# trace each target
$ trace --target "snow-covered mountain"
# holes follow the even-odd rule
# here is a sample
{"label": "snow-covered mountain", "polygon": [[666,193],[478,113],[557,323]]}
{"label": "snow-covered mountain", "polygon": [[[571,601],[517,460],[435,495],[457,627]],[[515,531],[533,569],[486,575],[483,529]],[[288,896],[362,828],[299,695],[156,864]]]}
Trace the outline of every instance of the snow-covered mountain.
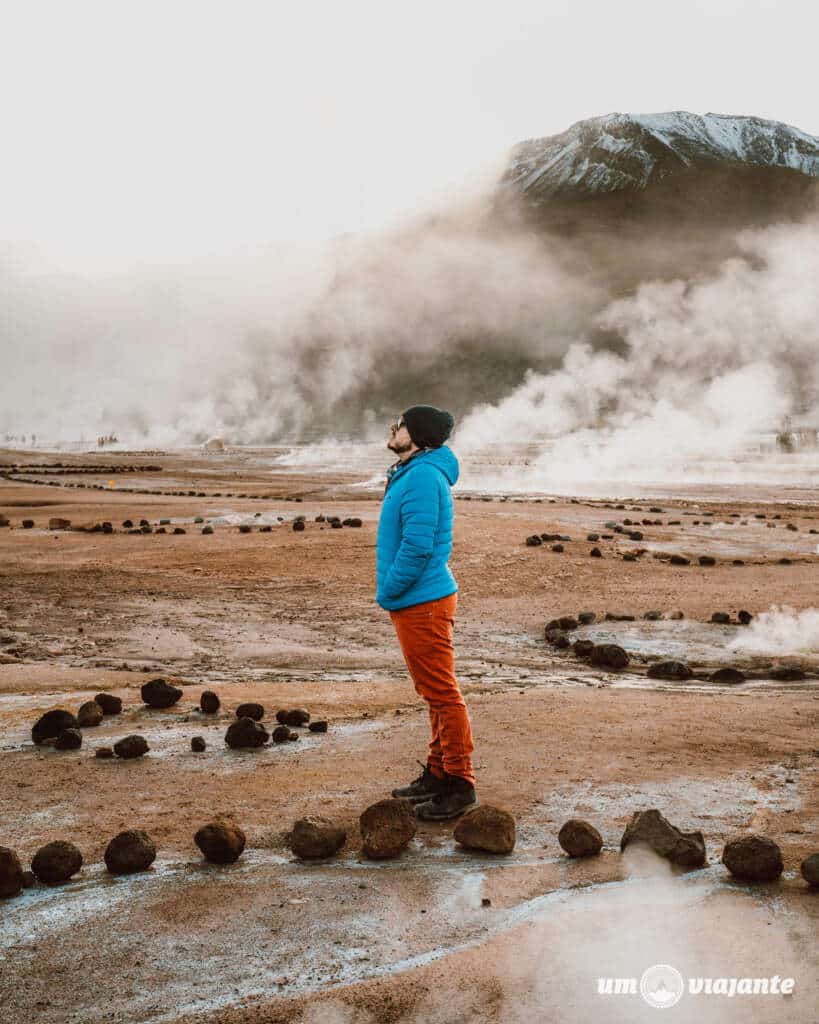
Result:
{"label": "snow-covered mountain", "polygon": [[520,193],[535,204],[555,198],[572,199],[625,190],[642,189],[661,179],[687,171],[723,167],[757,167],[789,169],[819,179],[819,139],[788,125],[751,116],[701,115],[676,111],[652,114],[611,114],[578,122],[561,134],[522,142],[514,148],[501,185]]}

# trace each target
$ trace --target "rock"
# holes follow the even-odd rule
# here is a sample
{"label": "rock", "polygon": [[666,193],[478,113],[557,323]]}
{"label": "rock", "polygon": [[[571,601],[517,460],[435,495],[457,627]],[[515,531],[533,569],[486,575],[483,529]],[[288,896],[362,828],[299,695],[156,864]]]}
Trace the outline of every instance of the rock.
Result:
{"label": "rock", "polygon": [[573,646],[573,650],[576,657],[581,658],[591,657],[591,656],[596,644],[590,640],[586,639],[580,639],[575,642]]}
{"label": "rock", "polygon": [[73,843],[66,841],[54,841],[41,848],[35,855],[32,861],[31,867],[34,874],[39,881],[48,885],[57,885],[68,880],[79,871],[83,863],[83,857],[79,850]]}
{"label": "rock", "polygon": [[308,816],[295,822],[290,837],[290,849],[300,859],[316,859],[329,857],[335,854],[346,842],[347,835],[344,829],[335,825],[327,819],[319,816]]}
{"label": "rock", "polygon": [[245,534],[251,533],[252,529],[250,525],[246,524],[239,524],[239,532]]}
{"label": "rock", "polygon": [[649,610],[644,613],[643,619],[647,621],[659,621],[663,619],[663,613],[658,610]]}
{"label": "rock", "polygon": [[266,729],[258,722],[246,717],[238,719],[230,724],[225,735],[225,742],[231,749],[258,748],[266,744],[270,737]]}
{"label": "rock", "polygon": [[615,613],[607,612],[605,616],[605,621],[616,621],[618,622],[623,621],[630,622],[635,621],[635,616],[630,614],[620,613]]}
{"label": "rock", "polygon": [[145,704],[157,709],[164,709],[172,706],[179,701],[183,694],[182,689],[172,686],[162,678],[157,678],[145,683],[141,688],[141,697]]}
{"label": "rock", "polygon": [[601,550],[597,547],[593,547],[590,552],[590,557],[603,558]]}
{"label": "rock", "polygon": [[597,829],[589,823],[580,819],[570,819],[563,824],[558,834],[558,842],[565,852],[572,857],[581,857],[597,855],[602,848],[602,837]]}
{"label": "rock", "polygon": [[78,722],[73,714],[63,709],[56,709],[47,712],[41,716],[32,728],[32,739],[35,744],[41,744],[48,739],[56,739],[66,728],[78,729]]}
{"label": "rock", "polygon": [[806,673],[804,669],[794,666],[779,666],[771,670],[770,674],[770,678],[777,681],[788,682],[804,680],[806,677]]}
{"label": "rock", "polygon": [[701,566],[712,566],[716,565],[716,560],[713,556],[703,555],[698,557],[698,564]]}
{"label": "rock", "polygon": [[683,680],[691,679],[692,672],[688,665],[682,662],[673,660],[666,660],[651,665],[647,671],[647,675],[652,678]]}
{"label": "rock", "polygon": [[212,691],[204,691],[200,697],[200,709],[205,713],[210,714],[214,714],[218,712],[220,708],[220,699],[217,694]]}
{"label": "rock", "polygon": [[186,530],[184,528],[180,527],[174,527],[173,531],[172,531],[174,535],[184,535],[186,534]]}
{"label": "rock", "polygon": [[298,739],[298,734],[292,731],[289,726],[281,724],[274,727],[271,737],[274,743],[279,743]]}
{"label": "rock", "polygon": [[800,870],[803,877],[812,888],[819,888],[819,853],[813,853],[804,859],[800,866]]}
{"label": "rock", "polygon": [[207,861],[212,863],[221,864],[231,864],[238,860],[245,848],[246,840],[244,832],[237,826],[228,822],[216,820],[198,830],[193,839]]}
{"label": "rock", "polygon": [[138,830],[128,830],[120,833],[109,842],[104,854],[105,863],[109,872],[116,875],[129,874],[146,870],[154,861],[156,857],[156,848],[154,843],[144,831]]}
{"label": "rock", "polygon": [[110,759],[114,757],[114,752],[112,748],[108,747],[101,747],[96,749],[95,754],[95,758],[102,759]]}
{"label": "rock", "polygon": [[705,863],[706,855],[704,840],[701,832],[697,831],[685,833],[669,823],[665,817],[656,809],[635,812],[625,830],[620,843],[621,851],[634,842],[645,843],[659,855],[674,864],[685,867],[700,867]]}
{"label": "rock", "polygon": [[295,520],[292,524],[293,531],[300,532],[305,530],[305,522],[302,520]]}
{"label": "rock", "polygon": [[0,846],[0,899],[5,899],[17,896],[22,890],[24,886],[23,870],[17,854],[9,848]]}
{"label": "rock", "polygon": [[587,625],[594,623],[596,616],[594,612],[590,611],[581,611],[577,617],[580,624]]}
{"label": "rock", "polygon": [[98,726],[102,721],[104,713],[102,708],[95,699],[84,703],[80,707],[77,714],[77,719],[78,723],[81,728],[94,727]]}
{"label": "rock", "polygon": [[690,565],[690,560],[683,556],[677,554],[673,554],[670,558],[670,564],[680,566],[686,566]]}
{"label": "rock", "polygon": [[753,619],[753,615],[746,610],[740,610],[737,615],[737,618],[740,624],[745,625],[749,625]]}
{"label": "rock", "polygon": [[712,673],[709,677],[710,681],[722,684],[738,684],[744,682],[746,678],[742,672],[732,667],[724,667]]}
{"label": "rock", "polygon": [[359,528],[363,525],[362,520],[358,517],[350,517],[344,520],[341,525],[355,528]]}
{"label": "rock", "polygon": [[745,564],[744,560],[740,559],[733,559],[732,561],[732,565],[737,566],[744,566]]}
{"label": "rock", "polygon": [[121,713],[122,709],[122,699],[110,693],[103,692],[98,694],[94,697],[94,701],[101,707],[104,715],[117,715]]}
{"label": "rock", "polygon": [[59,750],[74,750],[80,748],[82,744],[82,734],[79,729],[73,728],[69,728],[62,731],[54,743],[54,749]]}
{"label": "rock", "polygon": [[559,543],[551,545],[551,551],[558,553],[564,553],[564,546]]}
{"label": "rock", "polygon": [[783,871],[783,863],[781,851],[778,845],[769,838],[754,834],[740,836],[728,841],[725,846],[721,860],[734,877],[744,881],[767,882],[777,880]]}
{"label": "rock", "polygon": [[543,542],[539,535],[531,535],[526,538],[525,542],[526,546],[541,546]]}
{"label": "rock", "polygon": [[196,736],[191,739],[191,750],[194,752],[204,752],[206,749],[206,742],[204,738],[200,736]]}
{"label": "rock", "polygon": [[633,541],[640,541],[644,539],[644,534],[640,531],[629,531],[627,534],[628,538]]}
{"label": "rock", "polygon": [[21,524],[24,529],[30,529],[34,527],[34,521],[31,519],[24,519]]}
{"label": "rock", "polygon": [[206,525],[202,528],[201,533],[203,535],[211,535],[215,532],[211,525]]}
{"label": "rock", "polygon": [[243,703],[236,708],[236,717],[239,718],[245,717],[253,719],[255,721],[261,721],[264,716],[264,708],[261,704],[255,703]]}
{"label": "rock", "polygon": [[457,822],[454,832],[455,841],[466,848],[501,854],[510,854],[514,848],[516,839],[515,818],[503,808],[485,804],[479,806],[463,815]]}
{"label": "rock", "polygon": [[133,759],[143,756],[150,749],[147,742],[143,736],[134,734],[121,739],[115,743],[113,749],[116,756],[122,759]]}
{"label": "rock", "polygon": [[793,564],[791,559],[786,557],[783,557],[778,560],[778,564],[783,565],[789,565]]}
{"label": "rock", "polygon": [[629,664],[630,660],[628,654],[621,646],[613,644],[604,644],[600,645],[596,645],[591,653],[591,663],[596,666],[613,670],[620,670],[626,668]]}
{"label": "rock", "polygon": [[588,533],[586,540],[590,542],[594,542],[599,541],[600,537],[598,533]]}
{"label": "rock", "polygon": [[48,528],[54,531],[70,529],[71,524],[70,520],[58,517],[50,517]]}
{"label": "rock", "polygon": [[134,525],[132,519],[127,519],[122,522],[122,527],[125,529],[132,529]]}
{"label": "rock", "polygon": [[277,711],[276,719],[279,723],[291,726],[299,727],[307,724],[310,720],[310,714],[304,709],[297,708],[295,709],[283,710]]}
{"label": "rock", "polygon": [[723,612],[714,612],[711,617],[711,622],[717,624],[730,624],[730,614]]}
{"label": "rock", "polygon": [[685,619],[684,613],[679,610],[673,612],[669,615],[669,619],[677,621]]}
{"label": "rock", "polygon": [[309,723],[309,731],[315,733],[326,733],[328,730],[328,724],[327,720],[317,720]]}
{"label": "rock", "polygon": [[624,553],[622,557],[624,561],[633,562],[637,562],[637,555],[633,553]]}
{"label": "rock", "polygon": [[416,818],[413,805],[408,800],[387,798],[371,805],[360,816],[360,829],[363,841],[363,851],[365,856],[371,859],[385,859],[395,857],[407,846],[416,833]]}

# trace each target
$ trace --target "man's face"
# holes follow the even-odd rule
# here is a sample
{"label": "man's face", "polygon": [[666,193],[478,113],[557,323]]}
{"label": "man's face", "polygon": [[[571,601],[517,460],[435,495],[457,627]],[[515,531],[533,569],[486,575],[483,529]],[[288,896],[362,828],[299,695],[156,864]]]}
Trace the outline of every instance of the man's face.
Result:
{"label": "man's face", "polygon": [[414,446],[402,416],[397,421],[390,426],[390,436],[387,442],[387,448],[399,456],[411,451]]}

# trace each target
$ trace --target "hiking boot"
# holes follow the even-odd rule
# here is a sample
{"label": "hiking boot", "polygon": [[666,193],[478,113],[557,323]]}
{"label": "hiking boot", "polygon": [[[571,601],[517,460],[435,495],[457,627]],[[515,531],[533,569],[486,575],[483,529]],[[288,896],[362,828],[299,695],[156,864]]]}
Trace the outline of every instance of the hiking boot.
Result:
{"label": "hiking boot", "polygon": [[476,807],[478,803],[474,787],[469,781],[458,776],[446,775],[444,787],[429,800],[422,803],[418,803],[415,809],[418,819],[433,821],[454,818]]}
{"label": "hiking boot", "polygon": [[422,774],[407,786],[392,790],[392,797],[407,799],[414,803],[427,801],[438,793],[444,788],[445,780],[438,777],[431,772],[428,765],[424,765],[419,761],[423,768]]}

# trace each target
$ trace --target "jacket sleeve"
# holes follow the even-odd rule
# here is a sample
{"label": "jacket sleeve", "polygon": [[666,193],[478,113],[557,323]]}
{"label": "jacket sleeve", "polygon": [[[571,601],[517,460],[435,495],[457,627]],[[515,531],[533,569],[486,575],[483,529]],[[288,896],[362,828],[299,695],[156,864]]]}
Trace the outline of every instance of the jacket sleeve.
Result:
{"label": "jacket sleeve", "polygon": [[402,497],[400,509],[401,539],[396,555],[384,581],[382,589],[382,597],[387,600],[393,600],[399,597],[416,582],[423,572],[433,551],[439,516],[439,496],[435,476],[436,470],[419,467],[414,470]]}

